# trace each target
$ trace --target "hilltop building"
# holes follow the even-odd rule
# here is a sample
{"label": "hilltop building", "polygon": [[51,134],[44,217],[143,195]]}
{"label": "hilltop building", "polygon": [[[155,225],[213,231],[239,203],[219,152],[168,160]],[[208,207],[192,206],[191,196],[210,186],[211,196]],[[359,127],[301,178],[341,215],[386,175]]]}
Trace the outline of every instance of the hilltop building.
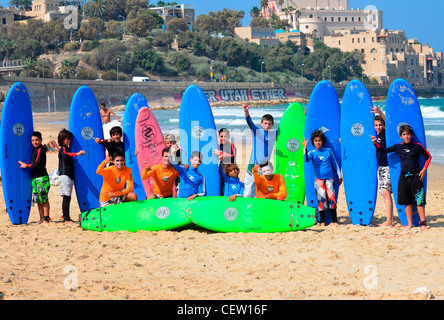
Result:
{"label": "hilltop building", "polygon": [[184,19],[187,24],[193,25],[195,20],[195,10],[193,5],[183,4],[176,5],[171,5],[159,7],[151,7],[147,9],[158,12],[163,19],[165,26],[172,18],[179,18]]}
{"label": "hilltop building", "polygon": [[268,6],[262,9],[261,15],[268,19],[274,13],[282,19],[286,19],[293,28],[299,30],[307,36],[307,47],[312,46],[316,40],[321,40],[328,46],[338,48],[344,52],[360,52],[365,54],[365,62],[362,66],[365,74],[372,79],[376,79],[378,83],[388,85],[399,77],[407,80],[413,85],[438,86],[444,86],[443,75],[444,71],[443,56],[442,52],[435,52],[430,44],[424,45],[419,43],[417,39],[408,39],[405,30],[385,30],[383,26],[383,12],[374,7],[368,7],[363,10],[349,9],[349,0],[285,0],[281,6],[277,0],[268,0]]}

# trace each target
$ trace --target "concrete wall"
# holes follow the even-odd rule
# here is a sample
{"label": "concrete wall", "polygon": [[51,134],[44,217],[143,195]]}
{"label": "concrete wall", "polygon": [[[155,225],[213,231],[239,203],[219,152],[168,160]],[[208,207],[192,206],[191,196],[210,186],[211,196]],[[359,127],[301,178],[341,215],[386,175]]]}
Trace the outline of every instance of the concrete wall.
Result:
{"label": "concrete wall", "polygon": [[[30,95],[34,112],[48,112],[48,96],[50,100],[52,112],[55,94],[57,111],[68,111],[73,96],[78,88],[83,85],[89,86],[94,93],[99,103],[105,102],[109,107],[118,106],[124,106],[133,93],[140,93],[146,98],[150,107],[155,108],[176,108],[180,106],[182,94],[187,87],[194,83],[188,82],[160,82],[104,81],[69,80],[45,79],[10,77],[0,78],[0,90],[7,91],[14,83],[19,81],[24,83]],[[301,99],[308,99],[316,83],[287,84],[235,83],[201,82],[193,82],[205,92],[211,104],[216,105],[239,104],[244,101],[264,103],[284,103]],[[416,87],[414,92],[423,97],[444,96],[444,89]],[[366,86],[373,97],[386,97],[389,86]],[[335,85],[339,97],[342,98],[346,85]]]}

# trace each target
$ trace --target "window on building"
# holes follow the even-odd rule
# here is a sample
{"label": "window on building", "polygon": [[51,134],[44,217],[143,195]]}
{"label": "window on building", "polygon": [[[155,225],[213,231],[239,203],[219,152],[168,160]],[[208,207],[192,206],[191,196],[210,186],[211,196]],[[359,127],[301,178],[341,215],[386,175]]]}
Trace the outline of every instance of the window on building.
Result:
{"label": "window on building", "polygon": [[6,18],[3,18],[2,20],[2,24],[6,24]]}
{"label": "window on building", "polygon": [[371,49],[371,53],[377,53],[377,52],[376,48],[372,48],[374,49]]}

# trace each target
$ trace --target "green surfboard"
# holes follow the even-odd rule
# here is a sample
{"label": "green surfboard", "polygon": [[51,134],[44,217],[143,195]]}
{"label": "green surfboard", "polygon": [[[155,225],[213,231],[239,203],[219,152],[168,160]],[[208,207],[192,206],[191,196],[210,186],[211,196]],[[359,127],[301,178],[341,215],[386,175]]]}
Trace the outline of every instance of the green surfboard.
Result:
{"label": "green surfboard", "polygon": [[300,204],[304,204],[305,192],[304,169],[304,161],[303,146],[305,122],[305,115],[303,107],[299,103],[295,102],[288,106],[283,115],[279,124],[276,140],[275,158],[274,162],[275,168],[275,173],[283,175],[287,191],[287,196],[286,200],[293,201]]}
{"label": "green surfboard", "polygon": [[268,233],[296,231],[310,227],[315,224],[315,209],[288,201],[281,201],[268,199],[246,198],[238,197],[234,202],[230,202],[227,197],[197,197],[189,206],[186,213],[190,220],[199,226],[213,231],[222,232]]}
{"label": "green surfboard", "polygon": [[123,230],[132,232],[136,232],[140,230],[150,231],[169,230],[184,226],[191,222],[185,214],[187,207],[194,201],[188,201],[184,198],[164,198],[162,199],[154,199],[123,203],[90,210],[91,211],[81,213],[79,221],[80,225],[83,229],[97,231],[119,231]]}

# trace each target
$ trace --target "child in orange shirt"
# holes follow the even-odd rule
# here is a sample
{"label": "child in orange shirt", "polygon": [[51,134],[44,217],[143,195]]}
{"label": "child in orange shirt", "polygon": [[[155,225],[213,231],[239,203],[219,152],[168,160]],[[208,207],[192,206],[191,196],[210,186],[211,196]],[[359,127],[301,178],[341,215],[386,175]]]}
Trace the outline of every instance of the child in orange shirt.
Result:
{"label": "child in orange shirt", "polygon": [[103,183],[99,199],[101,207],[124,202],[137,201],[137,196],[134,192],[134,186],[131,168],[125,166],[125,162],[124,153],[121,151],[116,151],[113,155],[113,161],[114,165],[106,168],[105,167],[110,161],[107,156],[97,169],[96,173],[103,176]]}
{"label": "child in orange shirt", "polygon": [[145,180],[151,177],[154,181],[153,193],[147,195],[147,199],[164,198],[169,198],[173,196],[173,189],[175,181],[179,177],[179,173],[175,170],[170,161],[169,154],[171,148],[164,148],[162,151],[162,163],[152,167],[146,164],[141,176],[142,180]]}
{"label": "child in orange shirt", "polygon": [[[261,198],[283,200],[287,197],[287,192],[283,176],[280,174],[273,174],[273,167],[271,161],[264,161],[261,165],[257,165],[256,161],[252,170],[254,181],[256,185],[257,193],[256,197]],[[259,168],[263,174],[261,177],[258,173]]]}

